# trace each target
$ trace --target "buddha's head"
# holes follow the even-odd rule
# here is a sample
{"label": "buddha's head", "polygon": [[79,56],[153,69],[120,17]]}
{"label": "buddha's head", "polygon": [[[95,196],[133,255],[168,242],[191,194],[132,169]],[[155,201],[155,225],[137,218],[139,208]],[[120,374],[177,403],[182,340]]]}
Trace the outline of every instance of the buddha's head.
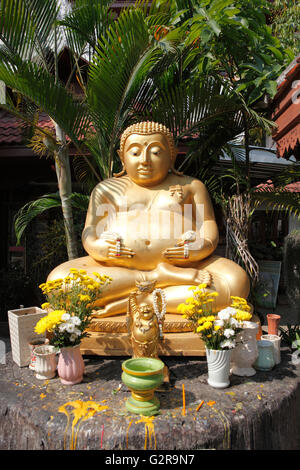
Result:
{"label": "buddha's head", "polygon": [[115,176],[120,176],[126,172],[129,177],[137,184],[141,186],[152,186],[158,184],[164,180],[170,170],[175,172],[174,167],[177,151],[174,144],[173,136],[166,126],[155,122],[148,121],[135,124],[127,128],[123,133],[120,140],[120,147],[119,154],[123,167],[123,171]]}

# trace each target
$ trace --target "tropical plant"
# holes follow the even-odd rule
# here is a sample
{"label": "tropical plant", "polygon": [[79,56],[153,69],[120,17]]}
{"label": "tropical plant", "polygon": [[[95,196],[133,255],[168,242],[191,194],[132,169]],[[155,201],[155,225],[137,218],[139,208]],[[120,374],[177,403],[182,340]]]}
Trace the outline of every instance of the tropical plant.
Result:
{"label": "tropical plant", "polygon": [[285,283],[286,287],[286,293],[291,307],[294,311],[297,316],[298,323],[300,319],[300,230],[295,230],[288,235],[285,239],[284,244],[283,267]]}
{"label": "tropical plant", "polygon": [[[8,87],[26,98],[23,102],[27,104],[20,110],[8,95],[8,103],[3,107],[14,114],[25,122],[32,124],[42,137],[44,148],[54,157],[62,210],[65,226],[68,253],[69,259],[77,256],[72,210],[69,198],[72,191],[71,182],[71,174],[66,136],[70,137],[78,144],[78,128],[85,129],[87,122],[84,110],[80,104],[74,100],[68,90],[68,85],[63,84],[60,80],[58,68],[58,58],[63,42],[62,32],[58,25],[60,9],[57,0],[1,0],[0,9],[0,77]],[[55,135],[38,126],[38,115],[41,110],[45,111],[52,119],[55,130]]]}
{"label": "tropical plant", "polygon": [[292,350],[295,346],[295,348],[300,349],[300,325],[296,324],[296,325],[287,324],[287,328],[279,327],[280,335],[283,340]]}
{"label": "tropical plant", "polygon": [[271,25],[273,34],[277,37],[284,46],[290,48],[296,56],[299,54],[300,46],[300,6],[298,0],[273,0],[271,8]]}

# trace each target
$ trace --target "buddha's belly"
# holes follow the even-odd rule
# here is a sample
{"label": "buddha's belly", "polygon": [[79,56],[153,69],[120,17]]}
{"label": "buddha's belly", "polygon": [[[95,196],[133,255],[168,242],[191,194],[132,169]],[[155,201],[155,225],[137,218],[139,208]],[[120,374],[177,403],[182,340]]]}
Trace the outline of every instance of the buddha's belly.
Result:
{"label": "buddha's belly", "polygon": [[136,253],[132,258],[118,258],[111,264],[145,270],[155,269],[159,262],[167,261],[163,254],[164,250],[175,246],[183,233],[189,230],[193,230],[192,219],[181,214],[163,210],[153,210],[147,212],[137,211],[121,212],[116,214],[113,220],[108,223],[106,230],[116,232],[121,236],[124,246],[130,248]]}

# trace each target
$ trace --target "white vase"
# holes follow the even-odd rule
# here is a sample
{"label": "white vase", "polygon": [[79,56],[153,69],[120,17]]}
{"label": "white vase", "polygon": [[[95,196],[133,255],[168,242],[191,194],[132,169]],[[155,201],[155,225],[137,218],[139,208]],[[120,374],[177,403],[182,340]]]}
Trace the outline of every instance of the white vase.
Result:
{"label": "white vase", "polygon": [[35,366],[36,378],[42,380],[46,380],[55,377],[56,373],[57,364],[56,359],[56,348],[53,346],[46,345],[35,348],[35,353],[36,359]]}
{"label": "white vase", "polygon": [[43,317],[47,315],[47,311],[37,307],[29,307],[27,308],[22,308],[8,311],[9,328],[12,353],[12,360],[20,367],[29,366],[31,359],[31,352],[29,344],[30,340],[35,339],[45,339],[45,334],[39,335],[34,332],[34,328],[37,322]]}
{"label": "white vase", "polygon": [[254,322],[244,322],[242,331],[237,334],[236,341],[236,347],[232,353],[231,362],[231,373],[235,375],[242,376],[252,376],[256,374],[256,370],[252,367],[256,360],[258,356],[258,352],[256,336],[258,331],[258,324]]}
{"label": "white vase", "polygon": [[275,365],[279,364],[281,361],[280,345],[281,341],[281,337],[277,335],[270,334],[266,334],[261,336],[261,340],[266,340],[270,341],[273,345],[274,351],[274,355]]}
{"label": "white vase", "polygon": [[215,388],[227,388],[230,384],[229,376],[230,374],[230,361],[232,350],[215,350],[206,348],[206,353],[208,369],[208,384]]}

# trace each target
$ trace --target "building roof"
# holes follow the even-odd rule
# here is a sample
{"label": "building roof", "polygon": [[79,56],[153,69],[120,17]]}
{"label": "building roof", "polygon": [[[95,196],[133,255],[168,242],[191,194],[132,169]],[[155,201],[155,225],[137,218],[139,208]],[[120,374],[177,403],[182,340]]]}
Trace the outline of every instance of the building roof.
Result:
{"label": "building roof", "polygon": [[[0,110],[0,145],[17,145],[26,144],[26,136],[25,127],[22,121],[18,119],[10,113],[4,110]],[[49,117],[45,114],[41,112],[39,120],[39,126],[45,129],[49,130],[53,129],[53,125]]]}
{"label": "building roof", "polygon": [[[257,190],[266,191],[264,190],[271,191],[276,191],[277,188],[275,188],[273,183],[272,180],[269,180],[265,183],[257,185]],[[292,183],[291,183],[285,186],[283,189],[288,192],[299,193],[300,193],[300,181]]]}
{"label": "building roof", "polygon": [[272,118],[278,126],[273,133],[273,138],[277,146],[277,153],[279,157],[288,158],[293,154],[300,161],[300,55],[294,59],[294,60],[279,77],[277,81],[278,84],[277,93],[274,98],[272,107],[273,109]]}

